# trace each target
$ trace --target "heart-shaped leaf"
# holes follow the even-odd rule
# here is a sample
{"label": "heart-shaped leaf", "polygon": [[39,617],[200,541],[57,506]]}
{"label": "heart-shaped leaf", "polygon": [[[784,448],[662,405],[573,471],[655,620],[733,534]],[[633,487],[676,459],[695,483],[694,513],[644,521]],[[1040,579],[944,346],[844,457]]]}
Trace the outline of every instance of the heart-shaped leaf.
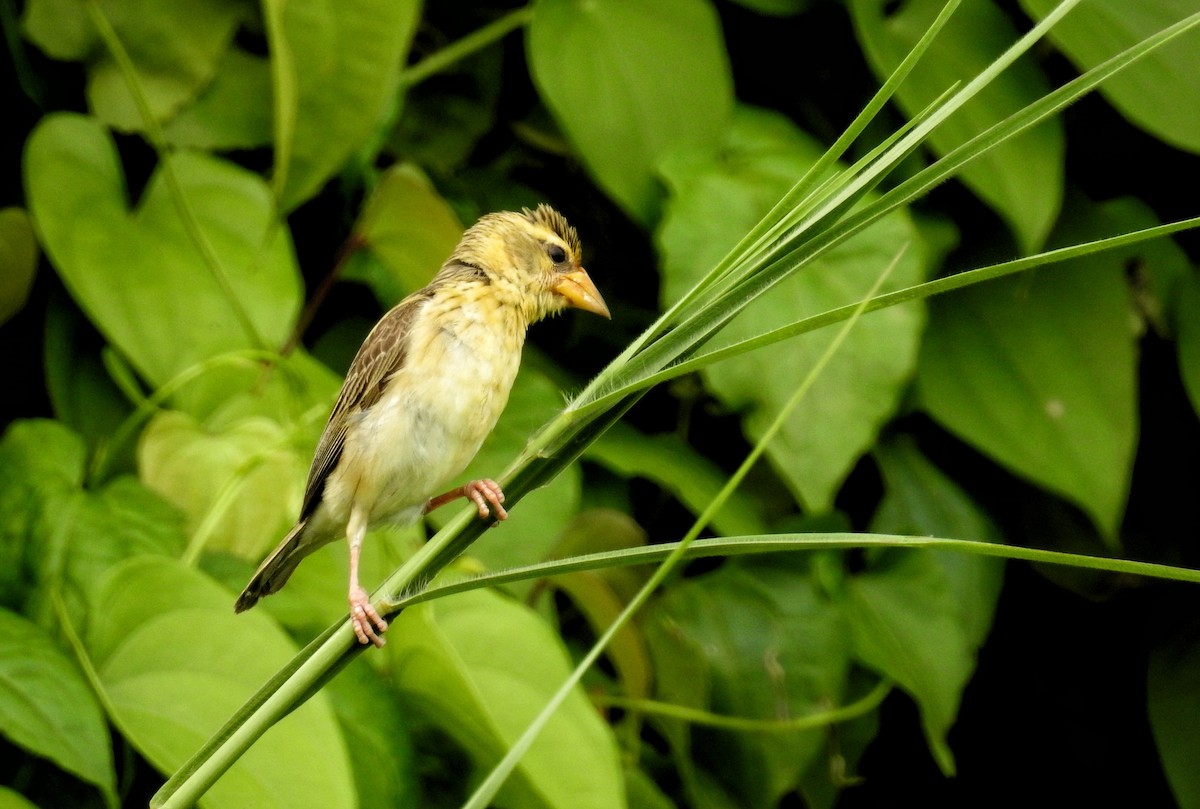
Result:
{"label": "heart-shaped leaf", "polygon": [[570,0],[537,0],[526,43],[531,72],[540,93],[598,182],[627,212],[644,223],[655,219],[662,196],[655,176],[659,162],[671,152],[687,149],[716,150],[733,104],[731,76],[716,12],[706,0],[659,0],[652,4],[621,0],[598,0],[584,4]]}
{"label": "heart-shaped leaf", "polygon": [[[1043,243],[1058,214],[1063,195],[1064,137],[1059,119],[1053,119],[987,151],[964,169],[959,178],[1008,223],[1022,249],[1031,253]],[[915,115],[957,83],[969,82],[1017,39],[1017,32],[1006,15],[989,0],[974,0],[961,4],[906,80],[897,89],[895,100],[908,115]],[[874,71],[882,80],[894,70],[918,41],[944,6],[943,0],[910,0],[901,4],[887,0],[851,0],[855,30]],[[1045,94],[1048,84],[1037,65],[1029,57],[1018,60],[933,132],[929,141],[935,151],[944,154]]]}
{"label": "heart-shaped leaf", "polygon": [[95,119],[64,113],[45,117],[28,140],[25,157],[27,191],[38,230],[51,261],[76,300],[103,333],[153,385],[158,386],[197,363],[225,352],[279,345],[286,337],[300,305],[300,282],[288,233],[276,218],[269,191],[256,175],[213,157],[185,152],[170,157],[170,168],[197,226],[211,245],[219,270],[206,260],[180,214],[162,166],[154,173],[136,210],[129,211],[122,170],[114,144],[104,129]]}
{"label": "heart-shaped leaf", "polygon": [[[231,608],[231,594],[198,572],[174,560],[142,556],[117,565],[93,593],[92,621],[86,643],[113,722],[136,748],[165,775],[176,771],[261,686],[299,651],[281,630],[258,611],[236,616]],[[355,807],[358,802],[343,737],[325,695],[319,693],[284,718],[250,748],[210,789],[203,800],[208,807],[287,806]]]}
{"label": "heart-shaped leaf", "polygon": [[[829,508],[840,483],[861,454],[870,446],[880,425],[893,413],[915,363],[924,309],[907,305],[883,310],[862,318],[766,452],[800,501],[817,512]],[[667,166],[672,193],[658,238],[663,252],[663,301],[673,301],[701,278],[747,232],[820,156],[820,147],[779,115],[749,108],[739,109],[721,160]],[[906,212],[892,214],[779,284],[770,294],[754,302],[715,338],[724,345],[832,308],[860,301],[902,246],[920,238]],[[745,412],[745,430],[753,438],[764,431],[828,345],[832,335],[822,331],[768,347],[703,370],[705,381],[730,409]],[[919,242],[906,252],[885,283],[884,291],[917,283],[925,274]]]}
{"label": "heart-shaped leaf", "polygon": [[109,734],[100,706],[79,669],[51,640],[43,629],[13,613],[0,609],[0,732],[15,744],[98,787],[111,807],[118,805]]}

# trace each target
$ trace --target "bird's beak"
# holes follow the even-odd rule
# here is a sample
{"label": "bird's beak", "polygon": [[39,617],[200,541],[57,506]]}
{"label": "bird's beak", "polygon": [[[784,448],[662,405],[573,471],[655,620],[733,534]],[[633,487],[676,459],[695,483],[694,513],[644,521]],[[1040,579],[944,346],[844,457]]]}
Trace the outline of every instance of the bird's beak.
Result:
{"label": "bird's beak", "polygon": [[564,273],[558,276],[553,286],[553,290],[564,297],[571,306],[611,319],[610,312],[600,293],[584,268],[580,267],[570,272]]}

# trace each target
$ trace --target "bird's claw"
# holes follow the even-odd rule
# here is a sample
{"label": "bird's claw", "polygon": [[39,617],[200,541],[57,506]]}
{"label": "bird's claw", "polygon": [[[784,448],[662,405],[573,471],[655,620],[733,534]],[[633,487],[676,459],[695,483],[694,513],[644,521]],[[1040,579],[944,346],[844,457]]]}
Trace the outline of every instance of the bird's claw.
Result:
{"label": "bird's claw", "polygon": [[359,587],[350,593],[349,600],[352,626],[359,642],[364,645],[370,643],[379,648],[383,647],[387,641],[381,636],[388,629],[388,623],[375,609],[370,603],[367,593]]}
{"label": "bird's claw", "polygon": [[502,505],[505,499],[504,493],[496,482],[490,479],[482,479],[472,481],[463,486],[463,495],[471,500],[476,505],[480,519],[485,519],[493,513],[496,519],[502,521],[507,519],[508,514]]}

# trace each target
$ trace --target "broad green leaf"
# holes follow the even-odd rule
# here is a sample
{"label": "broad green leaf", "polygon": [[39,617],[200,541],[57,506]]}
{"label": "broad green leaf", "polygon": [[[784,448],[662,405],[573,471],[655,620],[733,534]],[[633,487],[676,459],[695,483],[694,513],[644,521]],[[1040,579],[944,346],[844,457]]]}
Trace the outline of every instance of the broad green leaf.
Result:
{"label": "broad green leaf", "polygon": [[[490,768],[519,736],[570,673],[569,660],[558,636],[537,615],[513,601],[488,591],[474,591],[403,610],[389,632],[388,650],[393,678],[401,694],[431,722],[452,736],[464,748],[478,769]],[[615,739],[578,688],[552,717],[501,793],[499,804],[514,807],[555,807],[559,809],[618,809],[624,806],[624,783]]]}
{"label": "broad green leaf", "polygon": [[1151,654],[1147,677],[1147,693],[1150,725],[1164,771],[1180,809],[1195,809],[1200,806],[1200,774],[1194,765],[1200,753],[1200,725],[1196,722],[1200,715],[1200,648],[1193,634],[1189,639],[1178,638],[1155,649]]}
{"label": "broad green leaf", "polygon": [[39,809],[36,805],[32,803],[18,792],[7,787],[0,786],[0,809]]}
{"label": "broad green leaf", "polygon": [[[1192,30],[1153,52],[1103,83],[1098,89],[1128,120],[1175,147],[1200,153],[1200,122],[1191,112],[1200,105],[1200,88],[1195,80],[1195,66],[1200,56],[1200,31]],[[1090,0],[1069,14],[1049,32],[1048,37],[1082,71],[1089,69],[1198,10],[1195,0],[1157,0],[1135,3],[1124,0]],[[1041,19],[1058,4],[1053,0],[1021,0],[1022,8],[1036,18]]]}
{"label": "broad green leaf", "polygon": [[361,656],[344,669],[324,687],[352,754],[350,760],[357,785],[360,809],[414,809],[421,805],[416,765],[407,717],[394,690]]}
{"label": "broad green leaf", "polygon": [[[666,489],[698,517],[724,486],[728,476],[676,436],[670,434],[646,435],[627,425],[619,423],[588,447],[584,457],[602,464],[623,477],[646,477]],[[735,491],[713,517],[711,527],[724,536],[748,535],[769,533],[764,521],[760,518],[755,504],[747,493]]]}
{"label": "broad green leaf", "polygon": [[1200,415],[1200,282],[1190,277],[1179,289],[1176,303],[1177,349],[1180,374],[1194,410]]}
{"label": "broad green leaf", "polygon": [[100,706],[79,669],[50,639],[45,630],[13,613],[0,609],[0,733],[15,744],[97,787],[110,807],[118,804],[109,733]]}
{"label": "broad green leaf", "polygon": [[396,165],[385,171],[364,207],[353,235],[381,261],[388,273],[360,279],[368,282],[383,306],[390,307],[407,295],[427,284],[457,245],[464,229],[448,205],[416,168],[408,165]]}
{"label": "broad green leaf", "polygon": [[[842,704],[849,667],[849,648],[846,626],[839,612],[817,591],[800,555],[789,555],[766,561],[732,560],[718,571],[690,580],[667,593],[646,620],[663,623],[667,632],[681,637],[702,653],[707,672],[676,672],[684,676],[711,681],[711,710],[721,715],[764,720],[794,718]],[[825,736],[820,730],[765,733],[738,733],[695,726],[692,730],[692,754],[747,806],[774,806],[782,795],[794,788],[825,748]]]}
{"label": "broad green leaf", "polygon": [[[509,519],[485,534],[471,546],[470,553],[490,568],[497,569],[534,563],[545,558],[548,551],[579,508],[581,498],[582,476],[577,463],[567,467],[550,483],[529,493],[509,514]],[[498,478],[512,460],[525,446],[529,436],[561,410],[563,398],[559,389],[550,379],[526,363],[520,372],[501,418],[475,458],[460,477],[461,481],[485,477]],[[430,520],[436,525],[443,525],[457,510],[467,506],[455,504],[433,513]]]}
{"label": "broad green leaf", "polygon": [[48,420],[21,420],[10,424],[0,439],[0,603],[16,607],[24,602],[26,591],[34,589],[30,538],[41,530],[48,505],[56,509],[70,500],[83,482],[87,450],[82,439],[60,422]]}
{"label": "broad green leaf", "polygon": [[263,9],[272,61],[276,160],[273,186],[281,208],[287,212],[308,199],[373,135],[398,87],[398,75],[420,14],[420,0],[344,0],[335,4],[317,0],[266,0]]}
{"label": "broad green leaf", "polygon": [[[258,688],[297,653],[296,647],[284,633],[257,611],[236,616],[230,607],[232,595],[196,571],[173,560],[146,557],[119,564],[95,591],[87,647],[115,726],[164,775],[176,771]],[[357,806],[347,749],[325,694],[317,694],[283,719],[251,747],[207,792],[203,803],[209,808],[259,806],[319,807],[330,809]]]}
{"label": "broad green leaf", "polygon": [[[915,364],[925,310],[915,305],[882,310],[861,319],[766,452],[800,503],[817,512],[829,509],[840,484],[894,410]],[[673,301],[700,279],[819,157],[821,148],[779,115],[745,107],[736,116],[721,160],[668,166],[671,196],[658,237],[663,259],[663,302]],[[893,290],[919,282],[925,275],[919,234],[904,211],[887,216],[850,241],[819,258],[749,306],[714,341],[714,348],[862,298],[904,245],[910,246],[880,291]],[[771,346],[703,370],[704,381],[729,409],[744,413],[744,428],[751,439],[762,434],[829,344],[833,334],[825,330]]]}
{"label": "broad green leaf", "polygon": [[764,15],[775,16],[790,16],[798,14],[806,10],[811,5],[811,0],[733,0],[738,4]]}
{"label": "broad green leaf", "polygon": [[[155,118],[161,121],[169,118],[182,107],[192,102],[217,72],[218,64],[247,13],[245,5],[237,0],[203,0],[202,4],[159,3],[152,0],[123,0],[118,3],[107,3],[100,8],[109,19],[133,63],[139,90],[145,97]],[[108,124],[120,130],[143,131],[145,123],[122,69],[106,50],[100,50],[105,55],[89,67],[88,99],[95,114]]]}
{"label": "broad green leaf", "polygon": [[33,281],[38,259],[37,243],[28,213],[23,209],[15,207],[0,208],[0,324],[22,309],[27,299]]}
{"label": "broad green leaf", "polygon": [[212,81],[193,103],[183,109],[162,127],[166,140],[175,145],[217,150],[258,148],[270,144],[273,132],[271,116],[271,74],[268,60],[232,46],[220,62]]}
{"label": "broad green leaf", "polygon": [[[934,300],[919,367],[918,386],[923,407],[942,425],[1005,466],[1081,506],[1108,540],[1114,542],[1126,499],[1137,433],[1136,396],[1136,351],[1133,314],[1121,256],[1098,254],[1062,265],[957,291]],[[1096,211],[1081,201],[1072,208],[1080,223],[1066,223],[1061,236],[1071,244],[1095,236],[1096,225],[1088,223]]]}
{"label": "broad green leaf", "polygon": [[187,533],[195,543],[199,531],[206,550],[224,550],[248,558],[257,558],[274,545],[295,520],[300,504],[308,463],[293,447],[291,435],[275,421],[261,417],[248,417],[217,431],[209,431],[188,414],[165,410],[153,418],[143,434],[138,451],[139,474],[143,482],[187,514]]}
{"label": "broad green leaf", "polygon": [[596,180],[630,215],[644,223],[655,221],[662,198],[655,174],[661,160],[674,151],[695,149],[716,151],[733,103],[731,76],[717,15],[707,0],[663,0],[650,4],[629,0],[597,0],[585,4],[571,0],[537,0],[526,40],[530,70],[541,95]]}
{"label": "broad green leaf", "polygon": [[[246,14],[246,5],[238,0],[204,0],[184,4],[155,2],[151,0],[112,0],[97,7],[106,16],[132,62],[138,86],[156,120],[163,121],[190,103],[212,79],[220,60]],[[34,0],[25,10],[25,33],[49,56],[88,61],[88,99],[92,109],[105,123],[122,130],[143,131],[145,124],[125,76],[95,30],[83,3],[58,0]]]}
{"label": "broad green leaf", "polygon": [[[980,155],[959,175],[964,183],[1007,222],[1023,252],[1035,252],[1043,242],[1057,217],[1063,194],[1064,138],[1060,122],[1055,118]],[[972,0],[959,6],[946,26],[896,93],[896,101],[908,116],[916,115],[957,82],[966,83],[991,64],[1019,36],[1008,17],[989,0]],[[856,32],[873,70],[881,80],[891,73],[923,35],[944,5],[943,0],[912,0],[899,4],[884,0],[851,0],[850,4]],[[935,151],[944,154],[1045,94],[1049,87],[1037,64],[1027,57],[1020,59],[932,133],[929,142]]]}
{"label": "broad green leaf", "polygon": [[954,773],[954,758],[945,738],[957,716],[962,693],[974,669],[976,645],[963,618],[966,611],[939,560],[926,553],[894,552],[882,555],[865,573],[850,576],[838,595],[838,603],[850,627],[855,657],[867,666],[900,684],[919,704],[925,734],[938,764],[947,776]]}
{"label": "broad green leaf", "polygon": [[[171,157],[171,165],[198,226],[210,242],[236,300],[231,301],[185,228],[161,167],[154,173],[136,210],[129,211],[122,169],[112,139],[96,120],[62,112],[44,118],[30,138],[25,153],[26,183],[30,206],[47,253],[71,293],[95,324],[155,387],[195,364],[228,351],[280,345],[287,335],[300,304],[300,282],[288,233],[277,221],[269,193],[261,179],[239,167],[199,153],[181,152]],[[247,315],[248,325],[235,314],[239,308]]]}
{"label": "broad green leaf", "polygon": [[[871,532],[933,536],[982,541],[1000,542],[1002,538],[999,530],[987,515],[949,478],[922,455],[910,439],[893,439],[877,446],[874,452],[884,479],[886,493],[870,525]],[[1004,559],[941,551],[913,551],[929,554],[941,569],[960,608],[959,618],[967,640],[974,648],[982,645],[990,629],[1003,579]]]}

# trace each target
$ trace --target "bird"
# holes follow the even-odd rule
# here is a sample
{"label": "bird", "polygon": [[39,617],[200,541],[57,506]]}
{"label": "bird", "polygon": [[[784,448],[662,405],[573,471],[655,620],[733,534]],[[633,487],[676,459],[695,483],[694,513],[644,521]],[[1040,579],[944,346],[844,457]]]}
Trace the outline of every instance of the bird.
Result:
{"label": "bird", "polygon": [[497,422],[514,383],[528,326],[571,307],[611,318],[607,305],[583,265],[579,235],[562,214],[544,203],[533,209],[489,213],[472,225],[429,284],[398,302],[371,330],[352,361],[338,397],[315,450],[298,519],[273,552],[260,565],[234,605],[239,614],[283,587],[304,556],[344,535],[349,544],[349,617],[358,642],[382,647],[388,622],[379,614],[359,580],[359,557],[368,526],[412,523],[431,510],[463,497],[473,502],[480,518],[507,519],[502,488],[492,479],[472,480],[438,493],[465,469]]}

